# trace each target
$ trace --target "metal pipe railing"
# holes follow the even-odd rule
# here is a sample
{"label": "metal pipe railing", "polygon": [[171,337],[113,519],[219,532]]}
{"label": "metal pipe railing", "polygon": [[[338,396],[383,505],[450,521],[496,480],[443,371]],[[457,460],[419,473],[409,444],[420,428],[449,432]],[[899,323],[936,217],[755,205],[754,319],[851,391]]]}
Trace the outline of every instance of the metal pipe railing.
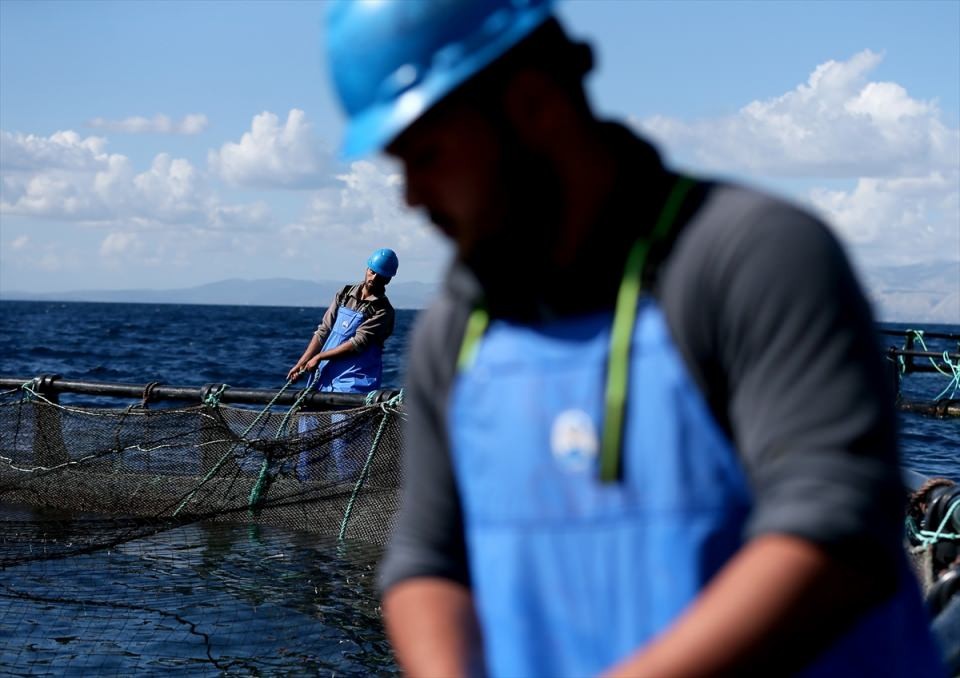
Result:
{"label": "metal pipe railing", "polygon": [[[942,371],[948,367],[944,359],[960,362],[960,353],[954,352],[921,351],[894,347],[889,347],[886,352],[894,362],[899,358],[904,358],[903,365],[903,373],[928,372]],[[915,359],[921,359],[918,363]]]}
{"label": "metal pipe railing", "polygon": [[[960,340],[960,333],[946,332],[930,332],[917,330],[922,338],[927,339],[937,339]],[[915,330],[901,330],[879,329],[879,334],[886,336],[893,336],[911,338],[915,336]]]}
{"label": "metal pipe railing", "polygon": [[[137,384],[88,381],[65,379],[58,375],[43,375],[39,377],[0,377],[0,388],[5,389],[19,388],[26,383],[33,383],[36,390],[56,403],[60,394],[69,393],[106,397],[141,399],[143,406],[152,402],[171,401],[201,403],[212,393],[220,389],[223,384],[207,384],[203,386],[177,386],[154,383],[141,385]],[[322,410],[355,408],[370,402],[376,403],[391,399],[400,392],[383,388],[372,395],[348,393],[313,392],[304,397],[303,404],[306,409]],[[277,390],[233,387],[228,385],[219,396],[219,402],[230,404],[266,405],[276,398],[275,405],[292,406],[303,390],[288,391],[277,397]]]}

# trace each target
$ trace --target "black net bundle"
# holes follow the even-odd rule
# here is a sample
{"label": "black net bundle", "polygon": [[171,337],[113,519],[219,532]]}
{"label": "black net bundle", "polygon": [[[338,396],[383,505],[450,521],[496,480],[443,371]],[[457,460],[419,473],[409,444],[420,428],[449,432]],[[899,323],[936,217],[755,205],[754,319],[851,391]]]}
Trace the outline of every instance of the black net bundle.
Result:
{"label": "black net bundle", "polygon": [[76,407],[57,404],[22,389],[2,394],[0,411],[0,665],[17,674],[128,674],[179,669],[194,674],[238,673],[254,675],[300,671],[366,675],[396,671],[381,628],[372,575],[398,501],[401,400],[331,412],[291,412],[245,409],[216,403],[173,409]]}

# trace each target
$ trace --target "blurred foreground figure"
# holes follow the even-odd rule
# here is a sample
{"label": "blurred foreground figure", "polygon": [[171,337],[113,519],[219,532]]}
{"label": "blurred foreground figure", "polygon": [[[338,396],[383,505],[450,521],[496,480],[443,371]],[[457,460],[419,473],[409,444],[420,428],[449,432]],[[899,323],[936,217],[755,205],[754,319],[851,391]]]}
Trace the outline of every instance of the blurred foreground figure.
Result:
{"label": "blurred foreground figure", "polygon": [[343,151],[349,156],[384,149],[404,165],[407,203],[424,210],[455,246],[456,254],[440,297],[419,321],[411,348],[405,399],[407,419],[404,501],[381,573],[386,621],[400,663],[414,677],[491,673],[500,677],[737,675],[930,676],[942,670],[901,544],[903,490],[898,473],[892,394],[887,391],[869,310],[836,241],[816,218],[778,200],[743,188],[681,176],[664,167],[654,149],[623,127],[594,118],[581,83],[593,65],[590,47],[570,41],[543,0],[336,2],[329,13],[326,38],[334,82],[349,119]]}

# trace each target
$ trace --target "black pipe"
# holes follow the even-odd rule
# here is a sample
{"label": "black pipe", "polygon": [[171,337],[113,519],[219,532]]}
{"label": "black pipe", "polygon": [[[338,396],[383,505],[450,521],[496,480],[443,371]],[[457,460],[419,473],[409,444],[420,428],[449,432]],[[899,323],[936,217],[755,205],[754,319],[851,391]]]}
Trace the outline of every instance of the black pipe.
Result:
{"label": "black pipe", "polygon": [[932,416],[939,418],[956,417],[960,417],[960,399],[940,399],[942,400],[924,402],[900,400],[897,404],[898,408],[903,411]]}
{"label": "black pipe", "polygon": [[[945,352],[929,351],[918,351],[901,349],[894,347],[889,347],[888,353],[905,356],[914,357],[943,358]],[[946,356],[952,360],[956,359],[960,359],[960,353],[946,353]]]}
{"label": "black pipe", "polygon": [[[221,384],[208,384],[202,387],[172,386],[153,383],[144,385],[104,382],[92,382],[62,379],[59,375],[45,375],[38,381],[46,398],[48,394],[71,393],[110,397],[139,399],[144,403],[159,401],[203,402],[207,396],[220,389]],[[369,402],[381,403],[399,394],[397,390],[378,390],[373,395],[348,393],[312,392],[303,401],[304,408],[323,410],[356,408]],[[278,390],[228,387],[219,396],[219,402],[225,403],[265,405],[275,398]],[[33,378],[0,377],[0,389],[18,388],[25,384],[34,382]],[[276,398],[275,405],[291,406],[302,395],[302,390],[288,390]]]}
{"label": "black pipe", "polygon": [[[955,360],[960,361],[960,353],[949,353],[930,351],[918,351],[902,349],[895,347],[888,347],[887,354],[895,363],[897,357],[905,358],[903,368],[904,373],[943,371],[936,363],[937,359],[941,361],[941,365],[945,365],[944,359]],[[930,360],[922,360],[918,363],[914,361],[918,358],[922,359],[926,358]]]}
{"label": "black pipe", "polygon": [[[960,333],[942,332],[932,332],[920,331],[920,336],[924,339],[955,339],[960,340]],[[913,338],[916,333],[912,330],[891,330],[881,329],[878,333],[888,336],[908,337]]]}

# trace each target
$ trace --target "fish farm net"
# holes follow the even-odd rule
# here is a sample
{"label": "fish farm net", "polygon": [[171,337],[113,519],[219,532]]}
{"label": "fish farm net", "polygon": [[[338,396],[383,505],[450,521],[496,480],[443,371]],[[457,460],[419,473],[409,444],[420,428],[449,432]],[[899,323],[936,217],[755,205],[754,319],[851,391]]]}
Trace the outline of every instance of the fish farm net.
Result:
{"label": "fish farm net", "polygon": [[24,388],[0,395],[0,674],[30,675],[97,674],[125,675],[176,670],[202,675],[308,672],[342,675],[392,674],[396,671],[380,623],[372,573],[397,506],[400,481],[400,398],[347,410],[318,412],[254,410],[224,405],[213,398],[201,405],[168,409],[83,407],[58,404]]}

